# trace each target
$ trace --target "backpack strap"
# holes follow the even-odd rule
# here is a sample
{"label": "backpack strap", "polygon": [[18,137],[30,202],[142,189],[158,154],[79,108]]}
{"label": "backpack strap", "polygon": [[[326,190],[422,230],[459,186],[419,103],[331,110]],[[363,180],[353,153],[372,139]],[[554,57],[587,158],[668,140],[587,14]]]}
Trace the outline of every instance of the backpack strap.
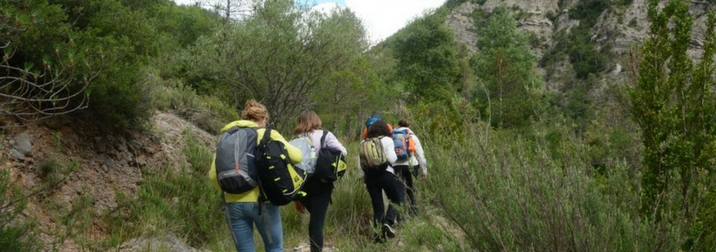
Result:
{"label": "backpack strap", "polygon": [[326,137],[328,133],[328,131],[327,130],[323,130],[323,132],[320,142],[320,148],[323,148],[325,145]]}
{"label": "backpack strap", "polygon": [[271,130],[272,130],[270,125],[266,125],[264,135],[261,141],[261,143],[266,143],[270,138]]}
{"label": "backpack strap", "polygon": [[[271,129],[270,125],[267,125],[265,129],[264,135],[258,144],[258,148],[262,148],[264,153],[265,153],[266,149],[266,145],[267,143],[270,139]],[[265,195],[265,191],[260,179],[258,180],[259,192],[259,197],[258,199],[260,205],[263,201],[267,200],[266,196]]]}
{"label": "backpack strap", "polygon": [[[269,231],[270,229],[268,222],[268,214],[265,206],[267,198],[266,199],[264,188],[261,182],[261,179],[258,179],[259,195],[258,200],[259,210],[259,214],[263,220],[264,224],[265,231],[268,235],[267,236],[267,240],[269,244],[274,243]],[[266,144],[270,139],[271,130],[272,130],[270,125],[267,125],[265,129],[264,135],[258,146],[266,146]]]}

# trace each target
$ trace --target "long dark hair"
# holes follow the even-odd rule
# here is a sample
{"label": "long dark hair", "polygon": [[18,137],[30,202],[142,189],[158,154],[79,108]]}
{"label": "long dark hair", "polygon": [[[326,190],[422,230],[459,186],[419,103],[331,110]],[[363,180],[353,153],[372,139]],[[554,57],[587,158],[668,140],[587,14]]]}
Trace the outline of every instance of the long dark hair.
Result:
{"label": "long dark hair", "polygon": [[368,132],[367,137],[370,138],[382,136],[386,136],[388,137],[392,136],[392,132],[388,126],[388,124],[384,121],[381,120],[374,123],[368,128]]}

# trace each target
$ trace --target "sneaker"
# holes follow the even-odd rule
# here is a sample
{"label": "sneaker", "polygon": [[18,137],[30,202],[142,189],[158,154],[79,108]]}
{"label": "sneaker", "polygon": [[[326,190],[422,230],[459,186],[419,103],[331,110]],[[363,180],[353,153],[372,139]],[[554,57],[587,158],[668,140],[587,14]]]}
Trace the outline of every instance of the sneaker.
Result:
{"label": "sneaker", "polygon": [[386,236],[389,238],[394,238],[396,235],[395,231],[390,225],[386,223],[387,224],[383,224],[382,229],[383,232],[385,236]]}

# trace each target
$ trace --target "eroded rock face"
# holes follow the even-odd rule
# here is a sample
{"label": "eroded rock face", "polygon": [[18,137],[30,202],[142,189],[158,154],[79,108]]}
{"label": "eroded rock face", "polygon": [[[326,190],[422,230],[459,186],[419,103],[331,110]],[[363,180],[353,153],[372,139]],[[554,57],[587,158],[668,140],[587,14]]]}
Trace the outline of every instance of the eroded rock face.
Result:
{"label": "eroded rock face", "polygon": [[[94,217],[87,230],[82,230],[98,240],[107,236],[109,231],[103,224],[100,217],[118,208],[120,193],[129,198],[135,198],[142,182],[144,172],[154,172],[164,168],[168,160],[176,164],[170,168],[181,169],[189,165],[183,151],[185,143],[184,132],[191,132],[200,143],[210,148],[215,148],[215,136],[200,129],[193,124],[173,114],[158,112],[152,119],[152,129],[144,132],[134,132],[124,135],[109,135],[104,133],[91,123],[76,121],[69,123],[40,123],[6,129],[0,151],[3,165],[0,169],[9,169],[11,181],[31,192],[46,183],[55,166],[64,169],[74,169],[67,177],[50,190],[45,190],[35,195],[31,196],[23,216],[36,218],[44,230],[57,230],[54,219],[60,214],[69,212],[84,200],[90,199],[89,206],[86,210]],[[128,243],[123,252],[141,247],[170,246],[173,251],[196,251],[186,246],[175,242],[176,238],[163,239],[143,239]],[[67,239],[62,245],[57,245],[57,251],[79,251],[77,245]],[[44,233],[40,238],[44,244],[52,244],[58,238]],[[51,209],[46,208],[48,204],[53,205]]]}
{"label": "eroded rock face", "polygon": [[[570,19],[569,12],[578,5],[580,0],[561,0],[563,7],[559,6],[560,0],[487,0],[481,5],[467,1],[454,9],[446,21],[446,25],[454,31],[456,40],[465,44],[469,51],[475,53],[478,49],[475,45],[480,35],[472,20],[471,15],[475,9],[490,12],[501,5],[520,12],[517,29],[534,34],[542,42],[540,46],[531,48],[539,60],[555,43],[553,36],[557,31],[566,31],[579,24],[578,20]],[[602,77],[603,83],[627,80],[629,72],[621,69],[629,67],[629,52],[642,43],[648,36],[649,23],[647,19],[647,10],[648,0],[633,0],[631,4],[624,6],[613,5],[602,13],[597,22],[592,28],[592,35],[591,40],[597,48],[606,48],[616,55]],[[706,10],[715,6],[704,1],[691,0],[691,12],[694,16],[694,30],[689,55],[695,60],[700,60],[703,49],[704,34],[707,19]],[[547,88],[558,91],[562,86],[561,78],[575,74],[569,67],[569,62],[563,62],[553,66],[554,72],[546,81]],[[668,0],[661,0],[663,5]]]}
{"label": "eroded rock face", "polygon": [[474,3],[467,1],[454,10],[447,18],[445,22],[445,25],[451,28],[454,32],[456,41],[459,41],[466,45],[466,48],[472,53],[477,52],[477,28],[472,17],[472,13],[481,6]]}

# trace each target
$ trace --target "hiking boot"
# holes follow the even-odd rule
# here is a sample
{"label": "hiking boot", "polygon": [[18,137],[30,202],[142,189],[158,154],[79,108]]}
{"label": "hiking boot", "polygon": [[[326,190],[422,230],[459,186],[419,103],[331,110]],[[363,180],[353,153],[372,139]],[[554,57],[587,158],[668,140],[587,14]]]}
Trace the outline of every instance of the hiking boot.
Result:
{"label": "hiking boot", "polygon": [[390,225],[386,223],[387,224],[383,224],[382,229],[383,232],[386,237],[390,238],[394,238],[396,235],[395,231]]}

